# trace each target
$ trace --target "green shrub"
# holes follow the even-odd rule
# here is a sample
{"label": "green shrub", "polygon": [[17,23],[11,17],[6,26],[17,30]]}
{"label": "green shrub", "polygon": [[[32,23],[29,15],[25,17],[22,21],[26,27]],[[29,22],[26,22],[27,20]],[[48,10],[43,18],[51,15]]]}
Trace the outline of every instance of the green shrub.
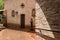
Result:
{"label": "green shrub", "polygon": [[4,0],[0,0],[0,10],[4,9]]}
{"label": "green shrub", "polygon": [[2,15],[0,15],[0,23],[4,22],[3,21]]}

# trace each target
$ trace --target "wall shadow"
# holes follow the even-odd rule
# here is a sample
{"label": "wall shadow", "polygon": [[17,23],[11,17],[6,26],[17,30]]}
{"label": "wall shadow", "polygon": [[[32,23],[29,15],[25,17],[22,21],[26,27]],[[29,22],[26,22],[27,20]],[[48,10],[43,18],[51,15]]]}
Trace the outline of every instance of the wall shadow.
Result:
{"label": "wall shadow", "polygon": [[[53,32],[55,38],[54,39],[45,35],[42,36],[40,35],[42,37],[45,38],[45,39],[50,40],[52,39],[52,40],[60,40],[60,37],[59,36],[60,36],[60,34],[59,33],[60,33],[60,11],[59,11],[60,10],[60,3],[59,0],[36,0],[36,1],[39,5],[42,10],[49,24],[49,25],[50,26],[51,30]],[[49,39],[46,39],[49,38]],[[57,32],[57,31],[59,31]],[[47,30],[48,31],[48,30]],[[53,31],[52,30],[53,30]],[[54,32],[53,31],[54,31]],[[58,32],[59,32],[59,33]],[[39,35],[39,34],[38,35]],[[46,38],[47,37],[47,38]],[[51,38],[51,39],[50,38]]]}
{"label": "wall shadow", "polygon": [[35,33],[35,29],[34,31],[32,27],[31,29],[31,25],[27,26],[26,25],[23,27],[22,28],[20,24],[14,24],[10,23],[12,24],[8,23],[7,23],[6,27],[5,25],[3,26],[7,28],[5,29],[9,29],[18,31],[22,31],[31,33]]}
{"label": "wall shadow", "polygon": [[40,39],[44,38],[44,40],[55,40],[55,38],[50,37],[40,33],[38,33],[36,34],[42,38]]}

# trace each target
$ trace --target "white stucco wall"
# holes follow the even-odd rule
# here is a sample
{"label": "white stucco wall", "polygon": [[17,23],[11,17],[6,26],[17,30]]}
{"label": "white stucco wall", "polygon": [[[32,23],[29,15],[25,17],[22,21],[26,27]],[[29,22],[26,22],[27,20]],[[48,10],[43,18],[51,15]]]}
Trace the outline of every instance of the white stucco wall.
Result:
{"label": "white stucco wall", "polygon": [[[20,18],[21,15],[20,14],[25,14],[25,23],[26,25],[30,25],[31,18],[32,10],[33,9],[35,8],[35,0],[6,0],[8,1],[5,0],[4,3],[5,7],[4,5],[5,10],[7,10],[7,22],[10,23],[16,24],[20,24],[21,19]],[[18,15],[15,15],[15,17],[12,17],[12,10],[19,12],[18,13]],[[25,7],[23,8],[21,8],[21,4],[24,3]]]}

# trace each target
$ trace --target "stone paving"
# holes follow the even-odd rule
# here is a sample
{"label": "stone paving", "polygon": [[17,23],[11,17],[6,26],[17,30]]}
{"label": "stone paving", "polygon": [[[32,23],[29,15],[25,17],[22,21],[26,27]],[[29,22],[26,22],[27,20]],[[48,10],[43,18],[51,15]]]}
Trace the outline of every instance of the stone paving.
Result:
{"label": "stone paving", "polygon": [[0,32],[0,40],[60,40],[60,33],[53,32],[41,30],[40,34],[39,32],[36,33],[23,30],[17,30],[9,29],[5,29],[1,31]]}
{"label": "stone paving", "polygon": [[36,34],[31,32],[27,32],[15,30],[7,29],[5,29],[1,31],[0,34],[0,40],[38,40],[36,38]]}

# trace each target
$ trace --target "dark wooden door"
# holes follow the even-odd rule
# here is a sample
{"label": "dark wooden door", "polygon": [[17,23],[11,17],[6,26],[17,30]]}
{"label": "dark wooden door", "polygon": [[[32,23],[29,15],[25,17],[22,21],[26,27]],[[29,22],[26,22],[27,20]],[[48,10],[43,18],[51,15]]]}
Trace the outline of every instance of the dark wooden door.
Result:
{"label": "dark wooden door", "polygon": [[25,28],[25,14],[21,14],[21,28]]}

